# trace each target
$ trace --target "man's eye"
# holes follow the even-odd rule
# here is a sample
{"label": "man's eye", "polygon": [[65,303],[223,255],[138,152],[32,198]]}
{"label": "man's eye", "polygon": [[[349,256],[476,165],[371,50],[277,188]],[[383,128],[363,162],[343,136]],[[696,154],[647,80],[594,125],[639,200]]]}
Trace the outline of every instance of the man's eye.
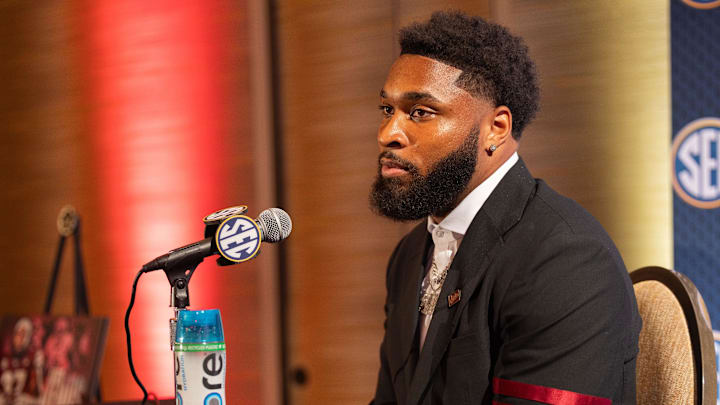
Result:
{"label": "man's eye", "polygon": [[392,115],[393,111],[393,108],[389,106],[385,105],[380,105],[379,108],[382,111],[383,115],[387,116]]}
{"label": "man's eye", "polygon": [[433,112],[422,109],[414,109],[410,114],[413,119],[420,119],[427,118],[431,117],[434,113]]}

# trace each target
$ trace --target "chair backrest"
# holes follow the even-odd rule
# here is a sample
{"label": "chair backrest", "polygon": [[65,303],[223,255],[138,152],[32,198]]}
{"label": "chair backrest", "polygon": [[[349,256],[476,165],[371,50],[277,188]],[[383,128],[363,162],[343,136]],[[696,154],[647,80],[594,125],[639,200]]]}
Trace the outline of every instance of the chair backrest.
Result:
{"label": "chair backrest", "polygon": [[692,282],[685,276],[675,271],[657,267],[645,267],[635,271],[630,274],[634,287],[640,314],[643,320],[643,327],[640,337],[636,371],[637,393],[637,404],[642,405],[673,404],[705,405],[716,404],[717,382],[714,343],[711,325],[702,297]]}

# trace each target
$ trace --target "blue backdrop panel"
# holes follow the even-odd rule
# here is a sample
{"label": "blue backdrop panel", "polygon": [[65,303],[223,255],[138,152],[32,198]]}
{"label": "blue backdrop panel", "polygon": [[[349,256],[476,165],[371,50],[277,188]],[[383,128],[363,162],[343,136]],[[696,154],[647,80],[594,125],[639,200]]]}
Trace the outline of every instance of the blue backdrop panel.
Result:
{"label": "blue backdrop panel", "polygon": [[720,184],[718,173],[720,162],[718,151],[720,135],[720,8],[717,1],[692,1],[671,0],[671,44],[673,163],[674,188],[673,199],[674,221],[674,247],[675,268],[691,278],[705,299],[715,330],[720,329]]}

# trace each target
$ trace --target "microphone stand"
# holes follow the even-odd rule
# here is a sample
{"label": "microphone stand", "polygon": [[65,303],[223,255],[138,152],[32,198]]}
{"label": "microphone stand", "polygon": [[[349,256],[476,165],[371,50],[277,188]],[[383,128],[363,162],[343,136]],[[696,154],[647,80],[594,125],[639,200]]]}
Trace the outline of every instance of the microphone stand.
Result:
{"label": "microphone stand", "polygon": [[[205,224],[205,239],[170,252],[144,265],[137,278],[144,272],[163,269],[171,287],[170,305],[173,309],[173,317],[169,319],[170,343],[171,352],[174,352],[177,330],[178,313],[190,305],[189,288],[189,282],[198,265],[203,261],[208,252],[216,252],[215,237],[221,223],[226,219],[236,215],[243,215],[247,210],[247,206],[235,206],[209,214],[202,220]],[[126,330],[128,342],[128,349],[130,346],[130,338],[128,324],[129,314],[134,300],[135,288],[134,284],[131,303],[126,314]],[[237,262],[221,257],[217,259],[217,265],[224,266],[233,264]],[[147,397],[147,393],[135,374],[130,354],[129,357],[130,366],[136,381]],[[176,373],[179,372],[179,365],[174,361],[173,367]],[[283,211],[288,223],[290,218]],[[174,388],[177,397],[177,383]],[[61,239],[61,247],[65,240]]]}
{"label": "microphone stand", "polygon": [[[204,259],[204,257],[194,258],[191,256],[185,256],[177,258],[171,252],[163,269],[171,286],[171,302],[170,306],[176,309],[183,309],[190,305],[190,301],[188,287],[190,280],[196,268]],[[204,250],[211,250],[214,243],[211,237],[214,235],[220,223],[211,223],[206,225],[205,232],[205,239],[185,247],[185,249],[190,248]]]}
{"label": "microphone stand", "polygon": [[173,352],[176,333],[177,321],[179,311],[183,310],[190,305],[189,286],[190,279],[198,265],[202,262],[202,259],[186,263],[177,263],[164,269],[166,275],[171,285],[171,297],[170,306],[173,307],[173,317],[169,320],[170,338],[170,348]]}
{"label": "microphone stand", "polygon": [[[179,312],[190,305],[189,288],[189,283],[192,276],[197,267],[204,259],[204,257],[194,258],[196,256],[190,255],[174,255],[171,250],[163,268],[165,273],[171,286],[171,295],[170,306],[173,307],[173,318],[169,319],[170,341],[170,348],[173,353],[177,329],[177,321]],[[226,217],[220,217],[210,220],[208,215],[204,220],[206,226],[204,233],[205,239],[190,245],[186,246],[180,249],[198,249],[202,251],[214,251],[216,249],[214,238],[221,222]],[[216,261],[218,265],[223,266],[235,264],[236,263],[220,256]],[[234,214],[243,214],[248,208],[244,206],[239,206]],[[176,373],[179,369],[173,358],[173,367]],[[177,384],[175,383],[174,392],[177,388]],[[221,211],[210,216],[223,212]]]}
{"label": "microphone stand", "polygon": [[[197,267],[205,258],[202,257],[198,259],[168,260],[164,270],[171,287],[170,305],[173,309],[173,317],[169,319],[170,350],[174,353],[174,346],[177,328],[177,321],[179,312],[190,305],[189,284],[191,278]],[[174,374],[179,371],[179,366],[175,361],[175,356],[173,356],[173,366]],[[175,381],[175,375],[173,375],[173,392],[176,392],[177,384]],[[201,241],[198,246],[202,244],[211,242]],[[212,229],[206,229],[206,234]]]}

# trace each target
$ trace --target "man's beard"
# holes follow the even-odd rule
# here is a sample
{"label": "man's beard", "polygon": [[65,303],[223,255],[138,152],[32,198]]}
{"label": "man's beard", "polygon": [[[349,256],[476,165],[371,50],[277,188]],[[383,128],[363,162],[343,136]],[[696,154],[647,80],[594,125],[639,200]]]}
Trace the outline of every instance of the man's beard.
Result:
{"label": "man's beard", "polygon": [[417,167],[407,161],[400,159],[391,152],[383,152],[378,159],[386,158],[398,163],[406,169],[410,177],[409,181],[393,177],[386,178],[381,175],[382,165],[379,166],[378,173],[370,193],[370,205],[374,212],[398,221],[418,220],[429,215],[446,216],[459,203],[458,198],[468,185],[476,167],[478,150],[478,129],[474,127],[461,145],[454,151],[435,164],[426,176],[420,175]]}

